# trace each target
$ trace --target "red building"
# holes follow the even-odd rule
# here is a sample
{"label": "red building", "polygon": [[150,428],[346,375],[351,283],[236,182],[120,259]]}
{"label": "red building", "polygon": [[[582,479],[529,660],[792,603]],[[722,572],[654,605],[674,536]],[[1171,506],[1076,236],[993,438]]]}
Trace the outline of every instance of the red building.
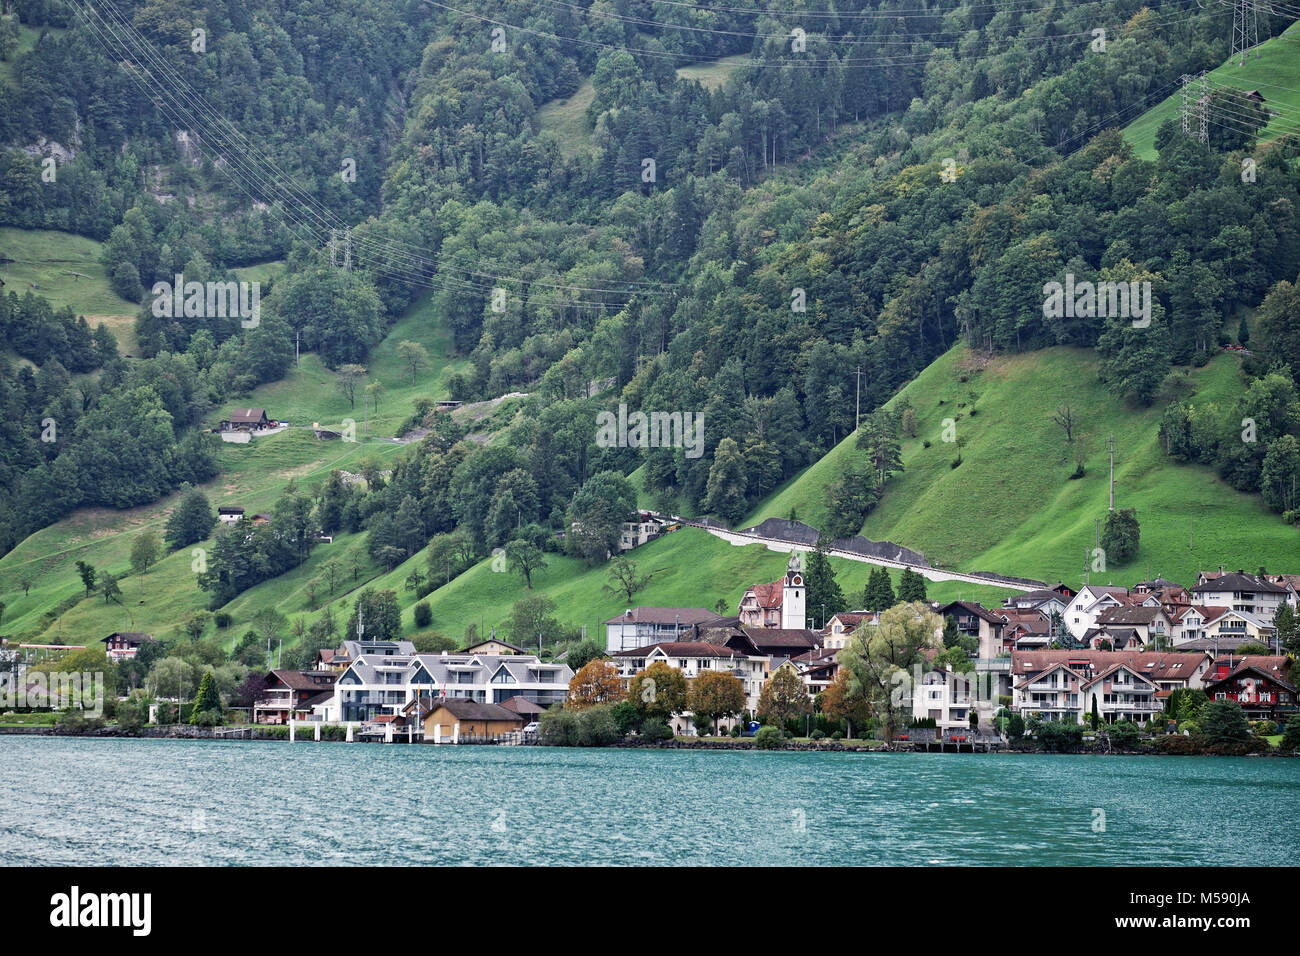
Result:
{"label": "red building", "polygon": [[1266,719],[1282,722],[1297,711],[1297,689],[1290,679],[1290,659],[1280,655],[1248,655],[1244,657],[1229,657],[1216,660],[1204,676],[1204,689],[1211,700],[1234,700],[1240,705],[1248,718],[1253,720]]}

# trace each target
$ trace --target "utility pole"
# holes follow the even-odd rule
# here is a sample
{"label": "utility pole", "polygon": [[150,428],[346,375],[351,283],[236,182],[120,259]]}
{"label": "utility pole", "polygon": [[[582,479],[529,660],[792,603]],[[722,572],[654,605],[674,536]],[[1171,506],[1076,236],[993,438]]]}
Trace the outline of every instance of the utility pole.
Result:
{"label": "utility pole", "polygon": [[295,330],[295,368],[300,367],[299,363],[300,357],[300,330]]}
{"label": "utility pole", "polygon": [[1109,439],[1110,480],[1109,501],[1109,511],[1113,512],[1115,507],[1114,502],[1114,438],[1112,433]]}
{"label": "utility pole", "polygon": [[855,370],[856,380],[855,395],[856,399],[855,410],[855,431],[859,428],[860,422],[860,382],[862,370],[859,365]]}

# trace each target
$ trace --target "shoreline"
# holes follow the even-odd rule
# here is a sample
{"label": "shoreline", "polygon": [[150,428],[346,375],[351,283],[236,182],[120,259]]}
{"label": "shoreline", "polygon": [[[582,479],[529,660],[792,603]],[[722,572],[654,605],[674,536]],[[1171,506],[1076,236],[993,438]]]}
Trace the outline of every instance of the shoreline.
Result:
{"label": "shoreline", "polygon": [[[1153,745],[1138,749],[1118,749],[1102,750],[1088,747],[1067,751],[1049,751],[1038,748],[1018,748],[999,745],[977,750],[966,744],[964,750],[955,745],[939,749],[910,746],[852,746],[839,741],[788,741],[774,748],[758,748],[752,738],[708,738],[644,742],[630,740],[598,747],[563,749],[604,750],[685,750],[719,751],[818,752],[865,754],[907,754],[924,753],[964,755],[977,754],[1022,755],[1147,756],[1185,756],[1300,757],[1300,753],[1292,754],[1274,751],[1237,754],[1198,753],[1192,754],[1170,754]],[[0,736],[54,737],[68,739],[158,739],[271,742],[290,743],[279,725],[268,725],[264,728],[243,728],[242,735],[218,734],[216,728],[181,725],[151,726],[129,734],[110,727],[78,733],[60,733],[52,726],[0,726]],[[504,746],[500,744],[432,744],[395,741],[389,746]],[[347,743],[342,740],[301,736],[293,743]],[[352,743],[374,745],[386,742],[357,740]],[[550,747],[544,744],[525,744],[516,746]]]}

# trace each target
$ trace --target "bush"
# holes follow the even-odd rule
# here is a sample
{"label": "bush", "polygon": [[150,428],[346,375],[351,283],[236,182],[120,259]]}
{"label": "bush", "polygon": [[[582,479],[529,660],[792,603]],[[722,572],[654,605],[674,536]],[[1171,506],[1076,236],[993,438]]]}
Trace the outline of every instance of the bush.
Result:
{"label": "bush", "polygon": [[759,728],[754,737],[757,749],[775,749],[782,745],[783,737],[780,729],[772,725],[767,725]]}
{"label": "bush", "polygon": [[1205,740],[1199,733],[1188,736],[1180,734],[1172,734],[1159,737],[1156,741],[1156,747],[1163,753],[1170,755],[1193,755],[1205,753]]}
{"label": "bush", "polygon": [[1125,721],[1116,723],[1110,726],[1109,731],[1111,741],[1113,746],[1124,748],[1130,748],[1137,744],[1139,737],[1139,729],[1134,723]]}
{"label": "bush", "polygon": [[233,621],[232,615],[224,611],[219,611],[214,614],[214,621],[216,626],[222,629],[229,628]]}
{"label": "bush", "polygon": [[815,740],[821,740],[826,738],[826,734],[820,730],[814,730],[811,735],[810,739]]}
{"label": "bush", "polygon": [[427,601],[421,601],[414,606],[414,621],[416,626],[420,628],[428,627],[432,621],[432,612],[430,606]]}
{"label": "bush", "polygon": [[1293,752],[1300,751],[1300,716],[1293,716],[1288,719],[1280,746],[1280,750],[1284,752]]}
{"label": "bush", "polygon": [[562,746],[576,746],[578,738],[578,712],[558,707],[553,707],[543,714],[539,722],[539,741],[545,745]]}
{"label": "bush", "polygon": [[1006,735],[1011,739],[1022,737],[1026,731],[1025,722],[1022,716],[1017,713],[1013,713],[1006,723]]}
{"label": "bush", "polygon": [[830,736],[831,740],[838,741],[843,740],[845,736],[843,732],[839,730],[834,730]]}
{"label": "bush", "polygon": [[1081,747],[1083,736],[1083,729],[1081,725],[1062,721],[1060,722],[1049,722],[1042,724],[1038,731],[1038,738],[1044,749],[1050,752],[1071,752]]}
{"label": "bush", "polygon": [[612,705],[597,705],[583,709],[579,715],[577,730],[577,745],[587,747],[607,746],[620,740],[622,736],[619,732],[612,713]]}
{"label": "bush", "polygon": [[644,722],[640,730],[640,736],[647,741],[656,742],[670,739],[674,736],[672,730],[666,722],[658,718],[650,718]]}
{"label": "bush", "polygon": [[741,735],[741,731],[739,725],[733,725],[730,731],[730,736],[734,738],[739,738]]}
{"label": "bush", "polygon": [[1228,747],[1247,743],[1251,737],[1249,724],[1239,704],[1234,701],[1222,700],[1207,704],[1200,718],[1201,729],[1211,746]]}
{"label": "bush", "polygon": [[1252,728],[1257,735],[1266,737],[1275,735],[1277,732],[1277,724],[1273,721],[1265,719],[1253,723]]}

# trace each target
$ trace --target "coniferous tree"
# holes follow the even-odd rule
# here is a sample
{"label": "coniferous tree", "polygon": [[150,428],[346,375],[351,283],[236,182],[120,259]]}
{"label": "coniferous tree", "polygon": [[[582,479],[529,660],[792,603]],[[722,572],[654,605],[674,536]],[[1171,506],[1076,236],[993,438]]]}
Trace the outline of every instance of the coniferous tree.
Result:
{"label": "coniferous tree", "polygon": [[219,692],[216,685],[212,671],[208,670],[204,675],[200,684],[194,705],[192,710],[190,722],[195,725],[201,722],[204,714],[211,714],[218,722],[222,715],[222,706]]}
{"label": "coniferous tree", "polygon": [[904,568],[900,576],[897,598],[899,602],[927,601],[927,592],[925,579],[920,573],[909,568]]}
{"label": "coniferous tree", "polygon": [[846,609],[843,592],[837,581],[828,557],[826,539],[823,535],[819,540],[816,548],[810,553],[805,567],[806,593],[806,607],[809,614],[817,613],[820,626],[824,627],[826,620],[832,615]]}

